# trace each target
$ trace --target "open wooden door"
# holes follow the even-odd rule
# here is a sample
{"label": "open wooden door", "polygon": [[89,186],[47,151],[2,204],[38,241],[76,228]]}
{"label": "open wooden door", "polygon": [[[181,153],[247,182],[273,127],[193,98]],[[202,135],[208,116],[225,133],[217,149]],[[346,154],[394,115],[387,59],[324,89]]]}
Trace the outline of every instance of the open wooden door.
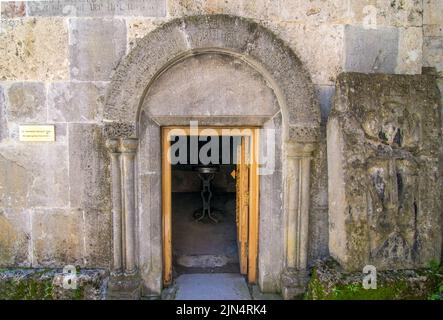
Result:
{"label": "open wooden door", "polygon": [[239,144],[237,147],[236,186],[236,213],[237,235],[240,269],[241,274],[247,275],[248,283],[255,283],[257,275],[258,237],[258,215],[259,205],[258,203],[259,195],[258,163],[257,159],[258,141],[258,133],[256,131],[250,135],[242,136]]}
{"label": "open wooden door", "polygon": [[236,214],[237,236],[237,241],[239,257],[240,273],[246,275],[248,272],[248,246],[249,200],[249,173],[246,155],[246,141],[247,137],[239,137],[240,143],[237,147],[236,185]]}
{"label": "open wooden door", "polygon": [[[239,137],[240,141],[237,151],[237,165],[235,173],[237,197],[236,202],[236,209],[237,237],[241,274],[247,275],[248,283],[255,283],[257,276],[258,238],[259,216],[259,184],[258,165],[255,154],[258,149],[258,130],[243,128],[245,133],[228,130],[232,128],[228,128],[227,136],[234,136]],[[192,135],[191,129],[184,127],[162,127],[162,214],[163,270],[163,285],[168,286],[172,281],[172,240],[171,167],[168,157],[170,142],[169,138],[174,129],[182,129],[184,135]],[[210,128],[216,130],[223,136],[223,128],[215,128]],[[200,127],[197,134],[206,128]]]}

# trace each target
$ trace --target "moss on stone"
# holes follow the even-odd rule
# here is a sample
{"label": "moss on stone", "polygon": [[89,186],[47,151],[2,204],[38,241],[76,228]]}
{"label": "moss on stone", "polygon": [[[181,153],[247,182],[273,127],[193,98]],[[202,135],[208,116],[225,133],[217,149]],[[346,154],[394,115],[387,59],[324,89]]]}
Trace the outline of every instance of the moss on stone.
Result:
{"label": "moss on stone", "polygon": [[106,286],[108,273],[103,270],[81,270],[77,268],[77,289],[63,289],[63,283],[64,275],[61,269],[24,269],[6,269],[0,270],[0,300],[70,300],[99,299],[103,299]]}
{"label": "moss on stone", "polygon": [[0,299],[3,300],[52,300],[52,278],[44,279],[26,278],[28,279],[10,279],[2,283],[0,287]]}
{"label": "moss on stone", "polygon": [[312,271],[312,275],[304,298],[308,300],[423,300],[439,297],[438,292],[443,280],[443,276],[440,271],[431,268],[415,270],[381,271],[377,273],[377,289],[364,289],[362,283],[363,275],[360,273],[347,273],[342,271],[337,263],[332,263],[328,261],[319,263]]}

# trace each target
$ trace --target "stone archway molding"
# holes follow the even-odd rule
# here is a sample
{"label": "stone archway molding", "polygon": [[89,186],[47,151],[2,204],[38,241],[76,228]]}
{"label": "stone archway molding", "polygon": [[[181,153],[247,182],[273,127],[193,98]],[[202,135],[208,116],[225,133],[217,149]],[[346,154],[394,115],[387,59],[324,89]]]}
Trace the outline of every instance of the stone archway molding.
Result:
{"label": "stone archway molding", "polygon": [[137,271],[136,246],[137,238],[135,224],[136,209],[135,202],[135,193],[137,182],[134,172],[137,147],[139,112],[143,101],[152,83],[166,70],[177,62],[195,54],[215,52],[232,55],[246,62],[263,76],[275,93],[281,110],[283,122],[285,188],[285,222],[283,227],[285,231],[285,270],[282,274],[282,292],[287,299],[299,294],[300,283],[303,285],[307,267],[309,206],[310,200],[309,195],[310,159],[319,135],[320,117],[319,106],[314,94],[314,88],[308,74],[300,61],[288,46],[267,29],[248,19],[225,15],[203,15],[185,17],[170,21],[147,35],[139,41],[137,45],[120,63],[112,79],[105,105],[104,113],[105,133],[111,160],[113,211],[113,278],[110,283],[111,297],[118,297],[121,290],[121,297],[136,297],[139,290]]}
{"label": "stone archway molding", "polygon": [[[319,106],[314,94],[314,89],[309,75],[300,61],[289,47],[269,30],[248,19],[226,15],[203,15],[199,16],[190,16],[173,20],[161,26],[147,35],[139,41],[136,47],[128,54],[118,66],[112,79],[104,110],[104,121],[109,124],[122,122],[136,127],[141,102],[151,84],[167,67],[188,56],[198,52],[222,52],[233,55],[238,56],[256,69],[268,80],[276,93],[287,127],[287,139],[302,142],[311,142],[316,141],[319,133],[320,115]],[[135,130],[131,135],[136,136]]]}

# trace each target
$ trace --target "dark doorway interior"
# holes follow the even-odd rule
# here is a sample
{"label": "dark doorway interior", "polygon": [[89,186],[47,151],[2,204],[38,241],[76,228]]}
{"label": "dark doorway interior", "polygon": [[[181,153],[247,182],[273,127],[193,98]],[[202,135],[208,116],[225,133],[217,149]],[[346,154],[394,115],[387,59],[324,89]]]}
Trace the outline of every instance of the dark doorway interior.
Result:
{"label": "dark doorway interior", "polygon": [[[173,270],[175,276],[186,273],[239,273],[239,259],[237,245],[236,206],[236,181],[231,174],[236,168],[234,157],[227,163],[214,164],[218,171],[214,174],[210,184],[212,193],[211,202],[211,212],[217,223],[206,216],[200,220],[203,203],[201,195],[203,184],[197,168],[203,164],[180,164],[172,165],[172,238]],[[231,154],[234,154],[234,142],[231,146]]]}

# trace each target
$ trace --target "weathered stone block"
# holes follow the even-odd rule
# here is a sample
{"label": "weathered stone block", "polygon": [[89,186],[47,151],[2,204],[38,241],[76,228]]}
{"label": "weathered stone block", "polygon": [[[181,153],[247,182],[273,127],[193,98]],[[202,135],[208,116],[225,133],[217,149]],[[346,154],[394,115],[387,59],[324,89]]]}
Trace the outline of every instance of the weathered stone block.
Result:
{"label": "weathered stone block", "polygon": [[[443,115],[443,78],[440,78],[436,81],[438,82],[438,86],[440,91],[441,101],[441,112]],[[443,127],[443,116],[442,118],[442,129]]]}
{"label": "weathered stone block", "polygon": [[439,71],[443,71],[443,37],[424,37],[423,54],[423,65],[429,67],[435,67]]}
{"label": "weathered stone block", "polygon": [[29,267],[31,262],[29,258],[30,225],[29,223],[30,219],[28,211],[23,209],[10,209],[4,208],[0,210],[0,267],[15,267],[19,266],[24,267]]}
{"label": "weathered stone block", "polygon": [[177,17],[186,15],[209,14],[228,14],[241,16],[250,18],[265,19],[269,16],[269,1],[263,0],[252,1],[240,0],[200,0],[194,1],[181,0],[177,1],[168,1],[168,11],[170,16]]}
{"label": "weathered stone block", "polygon": [[393,269],[416,268],[425,266],[432,260],[441,260],[441,199],[442,195],[439,162],[442,143],[441,128],[440,96],[434,77],[425,75],[407,76],[368,75],[353,73],[345,73],[340,76],[337,82],[334,106],[328,121],[327,144],[328,152],[329,200],[329,247],[331,255],[348,270],[362,270],[363,266],[371,264],[380,269]]}
{"label": "weathered stone block", "polygon": [[72,207],[87,209],[110,210],[110,183],[109,179],[107,149],[106,151],[101,128],[93,124],[69,124],[69,150],[70,202]]}
{"label": "weathered stone block", "polygon": [[106,86],[106,83],[100,82],[58,82],[50,85],[48,95],[48,112],[49,120],[60,122],[85,122],[100,121],[102,118],[103,105]]}
{"label": "weathered stone block", "polygon": [[325,85],[333,85],[336,75],[342,71],[343,65],[344,27],[340,25],[336,25],[322,24],[318,25],[312,24],[303,24],[292,22],[282,22],[276,23],[263,20],[263,24],[274,32],[291,47],[309,71],[314,84]]}
{"label": "weathered stone block", "polygon": [[136,45],[138,40],[142,38],[150,32],[157,28],[163,23],[167,21],[166,19],[156,18],[158,19],[147,18],[143,19],[137,18],[132,19],[127,19],[127,23],[128,31],[127,29],[128,36],[127,34],[128,40],[128,49],[133,49]]}
{"label": "weathered stone block", "polygon": [[66,265],[83,265],[83,214],[81,210],[75,209],[36,209],[32,215],[33,263],[33,267],[63,267]]}
{"label": "weathered stone block", "polygon": [[443,35],[443,24],[442,26],[436,25],[424,25],[423,28],[423,35],[425,36],[442,37]]}
{"label": "weathered stone block", "polygon": [[0,2],[1,12],[1,16],[3,17],[10,18],[14,18],[23,17],[26,15],[26,11],[25,2],[21,1],[9,1],[5,2]]}
{"label": "weathered stone block", "polygon": [[[283,207],[284,207],[282,195],[284,192],[282,162],[281,156],[282,152],[282,142],[281,138],[282,122],[281,113],[265,123],[263,128],[271,130],[275,130],[275,153],[274,165],[267,168],[273,170],[272,174],[260,175],[260,193],[268,195],[260,199],[259,246],[258,269],[258,283],[262,291],[268,293],[280,291],[280,277],[285,254],[284,251],[284,231],[282,226],[284,220]],[[259,145],[265,145],[265,136],[263,135]],[[263,248],[275,248],[272,250],[267,250]]]}
{"label": "weathered stone block", "polygon": [[0,47],[0,80],[63,80],[68,79],[68,38],[67,29],[63,19],[55,18],[42,18],[38,19],[30,18],[20,18],[22,19],[1,20]]}
{"label": "weathered stone block", "polygon": [[[314,261],[318,259],[323,259],[329,255],[328,242],[328,178],[326,138],[326,129],[324,125],[322,125],[317,149],[314,151],[311,164],[311,187],[310,191],[311,197],[311,203],[309,219],[309,261]],[[331,93],[332,96],[335,89],[325,85],[322,89],[325,101],[326,99]],[[332,101],[327,102],[332,104]]]}
{"label": "weathered stone block", "polygon": [[6,117],[6,103],[4,93],[4,87],[0,85],[0,142],[8,136],[7,122]]}
{"label": "weathered stone block", "polygon": [[105,268],[109,269],[111,260],[112,236],[111,210],[104,210],[102,211],[90,209],[84,209],[84,219],[85,227],[84,225],[85,239],[85,267],[101,268]]}
{"label": "weathered stone block", "polygon": [[397,62],[399,42],[399,32],[397,28],[390,27],[375,29],[366,29],[362,27],[347,25],[345,28],[345,42],[344,71],[351,71],[369,73],[394,73],[397,66]]}
{"label": "weathered stone block", "polygon": [[23,82],[12,84],[7,90],[7,112],[6,112],[8,121],[19,123],[33,122],[36,123],[46,121],[46,88],[44,83],[38,82]]}
{"label": "weathered stone block", "polygon": [[32,177],[26,169],[17,161],[10,159],[2,154],[0,154],[0,173],[1,171],[0,180],[0,207],[22,208],[27,206],[28,189],[32,182]]}
{"label": "weathered stone block", "polygon": [[441,17],[442,19],[443,13],[443,4],[441,1],[437,0],[425,0],[427,1],[423,1],[423,23],[428,25],[435,24],[441,24],[442,22]]}
{"label": "weathered stone block", "polygon": [[341,21],[347,12],[347,1],[330,1],[314,0],[310,1],[298,0],[279,0],[268,4],[270,16],[276,19],[281,19],[287,21],[293,21],[299,23],[304,23],[314,25],[318,25],[326,23],[335,23]]}
{"label": "weathered stone block", "polygon": [[1,169],[3,173],[0,177],[0,189],[5,190],[0,193],[0,207],[26,208],[33,207],[64,207],[68,205],[69,201],[67,163],[67,149],[65,145],[56,143],[58,144],[49,145],[44,143],[24,144],[25,143],[9,144],[4,144],[0,145],[0,155]]}
{"label": "weathered stone block", "polygon": [[78,0],[74,1],[70,0],[54,0],[50,1],[29,1],[27,4],[29,16],[66,16],[89,17],[122,16],[151,16],[149,17],[165,16],[166,12],[166,0],[96,0],[92,1],[86,0]]}
{"label": "weathered stone block", "polygon": [[80,80],[88,80],[92,81],[109,80],[112,75],[112,71],[117,65],[126,52],[126,25],[123,19],[89,19],[71,18],[69,21],[70,43],[69,50],[71,79]]}
{"label": "weathered stone block", "polygon": [[395,73],[400,74],[421,74],[422,69],[423,55],[422,56],[423,48],[423,32],[422,28],[411,27],[409,28],[399,28],[399,45],[397,61],[397,65],[395,69]]}
{"label": "weathered stone block", "polygon": [[369,26],[376,28],[389,26],[404,27],[421,27],[422,23],[423,7],[422,1],[410,0],[394,0],[390,1],[382,0],[366,0],[364,1],[348,1],[349,6],[346,13],[346,17],[349,24],[357,24]]}

